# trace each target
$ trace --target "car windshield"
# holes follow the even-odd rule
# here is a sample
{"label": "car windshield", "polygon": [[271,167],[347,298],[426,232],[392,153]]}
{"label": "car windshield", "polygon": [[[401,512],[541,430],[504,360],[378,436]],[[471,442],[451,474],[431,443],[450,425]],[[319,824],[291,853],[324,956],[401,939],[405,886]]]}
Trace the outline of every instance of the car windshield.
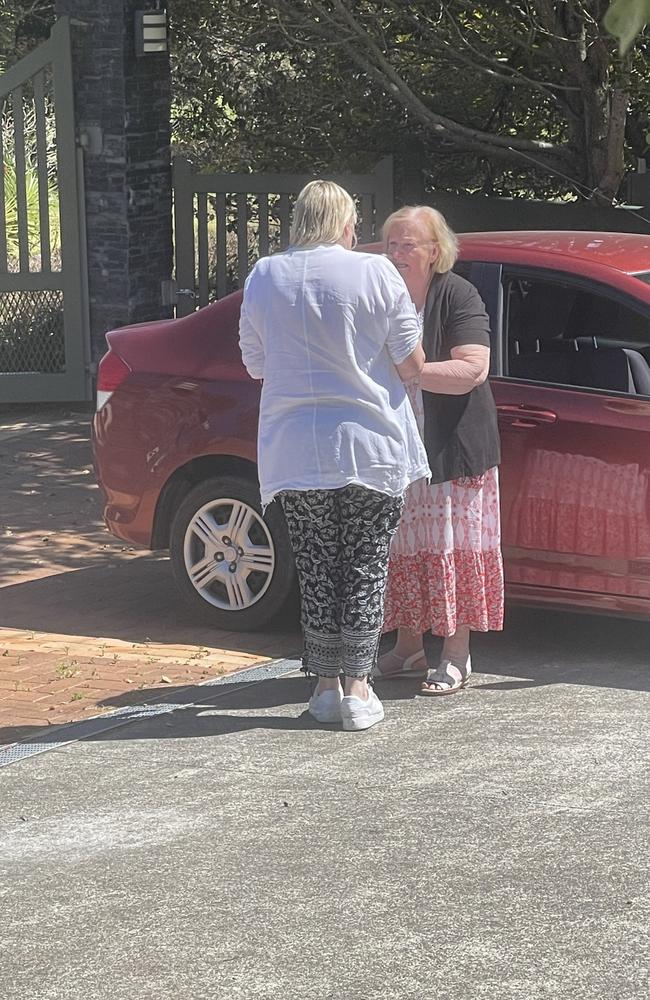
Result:
{"label": "car windshield", "polygon": [[642,272],[634,273],[632,276],[642,281],[647,284],[650,284],[650,271],[644,271]]}

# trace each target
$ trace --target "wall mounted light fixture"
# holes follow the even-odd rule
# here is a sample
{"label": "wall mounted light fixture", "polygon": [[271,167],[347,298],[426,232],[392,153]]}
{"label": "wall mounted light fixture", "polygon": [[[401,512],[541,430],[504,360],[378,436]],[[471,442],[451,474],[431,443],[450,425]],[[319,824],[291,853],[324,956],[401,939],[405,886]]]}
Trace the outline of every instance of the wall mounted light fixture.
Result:
{"label": "wall mounted light fixture", "polygon": [[159,53],[168,51],[167,16],[165,11],[141,11],[135,11],[135,48],[137,56]]}

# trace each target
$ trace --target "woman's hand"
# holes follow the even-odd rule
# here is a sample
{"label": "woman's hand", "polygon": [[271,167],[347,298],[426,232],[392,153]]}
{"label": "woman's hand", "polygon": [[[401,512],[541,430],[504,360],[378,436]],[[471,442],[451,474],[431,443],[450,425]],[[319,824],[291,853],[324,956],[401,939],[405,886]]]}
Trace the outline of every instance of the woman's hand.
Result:
{"label": "woman's hand", "polygon": [[420,378],[420,385],[423,390],[440,394],[461,395],[466,394],[484,382],[488,376],[490,361],[490,349],[482,345],[470,344],[452,348],[451,353],[450,361],[425,363]]}

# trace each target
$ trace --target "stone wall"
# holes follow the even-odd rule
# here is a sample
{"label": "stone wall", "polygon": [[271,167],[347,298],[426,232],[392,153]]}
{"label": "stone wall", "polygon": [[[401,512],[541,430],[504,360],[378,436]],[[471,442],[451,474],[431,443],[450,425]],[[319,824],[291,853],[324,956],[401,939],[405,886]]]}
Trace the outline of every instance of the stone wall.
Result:
{"label": "stone wall", "polygon": [[73,61],[77,133],[85,147],[84,164],[89,276],[92,359],[97,360],[106,350],[104,334],[114,327],[170,315],[161,302],[161,283],[172,275],[170,133],[171,80],[168,55],[159,53],[135,56],[134,11],[159,8],[152,0],[56,0],[56,15],[70,15],[73,20]]}

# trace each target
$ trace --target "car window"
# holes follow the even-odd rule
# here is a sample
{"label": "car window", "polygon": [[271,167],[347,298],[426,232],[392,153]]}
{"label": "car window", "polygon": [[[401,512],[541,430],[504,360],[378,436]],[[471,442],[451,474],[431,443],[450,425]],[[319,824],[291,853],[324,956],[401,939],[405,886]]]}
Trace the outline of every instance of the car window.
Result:
{"label": "car window", "polygon": [[650,316],[613,298],[566,283],[511,276],[505,277],[504,296],[507,337],[507,373],[511,377],[569,386],[650,395]]}

